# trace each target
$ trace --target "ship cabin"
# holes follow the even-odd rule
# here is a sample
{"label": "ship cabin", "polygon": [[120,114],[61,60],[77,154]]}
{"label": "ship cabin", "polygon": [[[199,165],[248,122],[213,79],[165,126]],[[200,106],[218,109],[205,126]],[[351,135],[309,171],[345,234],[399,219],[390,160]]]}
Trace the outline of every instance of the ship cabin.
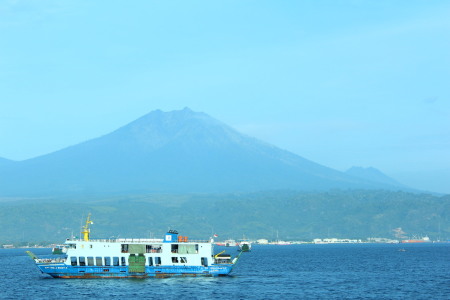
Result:
{"label": "ship cabin", "polygon": [[66,264],[73,266],[87,266],[118,267],[140,265],[141,267],[172,266],[200,266],[207,267],[213,264],[232,264],[230,255],[221,254],[214,256],[213,250],[213,245],[211,241],[203,241],[191,240],[186,236],[180,236],[176,230],[170,230],[165,234],[164,239],[100,239],[78,240],[67,240],[65,246],[67,249],[67,259]]}

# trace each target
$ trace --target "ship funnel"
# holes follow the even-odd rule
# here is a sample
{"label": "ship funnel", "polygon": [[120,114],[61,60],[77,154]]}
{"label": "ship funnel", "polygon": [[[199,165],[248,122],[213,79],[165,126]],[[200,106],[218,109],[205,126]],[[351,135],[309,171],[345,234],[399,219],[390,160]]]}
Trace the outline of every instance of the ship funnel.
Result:
{"label": "ship funnel", "polygon": [[169,243],[172,242],[177,242],[178,240],[178,232],[175,230],[169,230],[166,234],[163,242]]}

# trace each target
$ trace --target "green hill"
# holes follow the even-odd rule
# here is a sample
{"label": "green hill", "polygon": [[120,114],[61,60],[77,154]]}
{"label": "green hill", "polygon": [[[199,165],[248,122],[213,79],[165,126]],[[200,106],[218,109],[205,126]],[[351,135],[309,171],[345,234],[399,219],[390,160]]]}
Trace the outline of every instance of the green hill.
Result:
{"label": "green hill", "polygon": [[357,238],[380,237],[395,238],[394,229],[401,227],[407,237],[426,235],[433,239],[450,239],[450,195],[442,196],[386,191],[336,191],[320,193],[290,192],[266,192],[246,194],[160,195],[139,195],[113,198],[53,199],[26,199],[10,201],[3,199],[0,203],[0,243],[44,241],[61,242],[73,234],[78,236],[81,225],[88,212],[92,212],[93,224],[91,237],[96,238],[123,237],[161,237],[168,228],[175,229],[193,238],[208,238],[214,233],[218,234],[220,239],[245,237],[274,239],[278,230],[279,239],[311,240],[315,238],[335,237],[340,238]]}

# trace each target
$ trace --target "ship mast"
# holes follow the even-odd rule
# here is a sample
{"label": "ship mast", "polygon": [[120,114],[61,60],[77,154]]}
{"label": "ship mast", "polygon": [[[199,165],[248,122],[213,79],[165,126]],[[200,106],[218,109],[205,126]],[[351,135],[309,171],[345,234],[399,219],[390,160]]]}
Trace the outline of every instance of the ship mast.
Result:
{"label": "ship mast", "polygon": [[94,223],[90,220],[91,213],[89,213],[87,217],[85,225],[83,227],[83,231],[81,232],[83,236],[83,240],[85,241],[89,241],[89,236],[90,232],[89,225]]}

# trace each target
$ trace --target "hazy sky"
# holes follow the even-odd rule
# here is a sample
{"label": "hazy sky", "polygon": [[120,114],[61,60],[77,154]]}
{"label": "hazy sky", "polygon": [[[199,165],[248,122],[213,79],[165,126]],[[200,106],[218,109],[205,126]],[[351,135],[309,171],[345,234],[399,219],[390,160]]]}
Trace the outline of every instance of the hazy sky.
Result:
{"label": "hazy sky", "polygon": [[358,1],[274,1],[185,1],[123,1],[5,0],[0,2],[0,157],[21,160],[48,153],[107,133],[155,109],[167,111],[188,107],[195,111],[202,111],[240,131],[327,166],[340,170],[355,166],[374,167],[412,187],[450,193],[450,1]]}

